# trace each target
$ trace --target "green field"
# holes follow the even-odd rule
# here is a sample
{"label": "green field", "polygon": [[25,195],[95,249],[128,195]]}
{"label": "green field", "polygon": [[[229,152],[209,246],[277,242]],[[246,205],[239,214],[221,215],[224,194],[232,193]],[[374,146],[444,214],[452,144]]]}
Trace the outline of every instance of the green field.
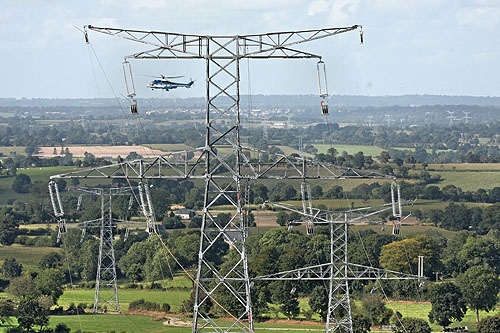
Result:
{"label": "green field", "polygon": [[[500,163],[451,163],[449,164],[428,164],[427,168],[430,170],[439,171],[443,170],[454,171],[500,171]],[[419,167],[418,163],[415,167]]]}
{"label": "green field", "polygon": [[[74,166],[56,166],[54,167],[37,167],[22,169],[18,169],[17,172],[18,174],[23,173],[27,175],[31,178],[31,182],[33,183],[37,181],[48,183],[51,176],[61,173],[77,170]],[[12,183],[14,182],[15,176],[5,177],[0,178],[0,204],[5,203],[8,199],[27,200],[27,198],[31,198],[31,194],[21,194],[17,193],[12,190]]]}
{"label": "green field", "polygon": [[313,155],[308,153],[302,152],[294,148],[287,146],[278,145],[277,147],[281,149],[285,154],[290,155],[294,153],[298,154],[307,158],[312,158],[315,156]]}
{"label": "green field", "polygon": [[46,247],[29,247],[17,244],[14,244],[9,246],[0,246],[0,263],[1,265],[6,258],[15,258],[19,262],[24,265],[31,268],[37,268],[42,258],[46,255],[51,252],[59,252],[62,250],[60,248]]}
{"label": "green field", "polygon": [[[179,333],[190,332],[191,328],[187,326],[162,325],[169,318],[178,318],[178,315],[163,315],[159,314],[151,317],[143,315],[121,314],[103,314],[93,315],[87,314],[78,316],[52,316],[49,324],[52,328],[59,323],[64,323],[74,331],[81,329],[85,332],[166,332]],[[317,322],[302,322],[294,320],[289,323],[280,316],[279,320],[271,320],[264,322],[259,322],[255,323],[256,331],[263,332],[272,329],[277,329],[281,332],[314,331],[324,331],[324,324]],[[405,317],[414,317],[428,320],[428,313],[431,307],[430,303],[406,302],[400,302],[390,301],[385,304],[389,309],[400,312]],[[471,332],[475,332],[475,313],[469,310],[462,321],[453,323],[450,327],[463,326],[467,326]],[[301,310],[308,308],[306,299],[300,299]],[[487,313],[481,310],[480,315],[481,318],[495,314],[494,311]],[[431,325],[434,332],[441,330],[441,326]],[[180,318],[185,323],[189,323],[192,319],[189,317]],[[8,325],[0,326],[0,332],[4,332]],[[222,327],[228,322],[217,320]],[[355,300],[353,303],[360,307],[360,302]],[[383,332],[375,329],[371,332]],[[301,320],[302,315],[296,319]]]}
{"label": "green field", "polygon": [[487,190],[496,187],[500,187],[500,171],[496,172],[484,171],[473,171],[469,172],[447,171],[443,172],[437,171],[430,171],[431,175],[439,174],[444,179],[435,185],[442,187],[449,185],[455,185],[456,187],[460,187],[464,191],[475,191],[482,188]]}
{"label": "green field", "polygon": [[[129,304],[133,301],[143,299],[158,303],[167,303],[170,305],[173,312],[177,312],[181,310],[182,304],[183,301],[189,298],[190,290],[185,288],[177,287],[180,289],[170,288],[165,291],[161,290],[122,289],[118,289],[118,295],[121,311],[128,311]],[[65,291],[57,303],[60,305],[66,307],[72,303],[76,304],[81,303],[86,303],[90,305],[94,304],[94,295],[95,291],[92,289],[71,289]]]}
{"label": "green field", "polygon": [[[340,155],[344,151],[351,155],[353,155],[360,151],[362,151],[366,156],[370,155],[374,157],[375,156],[379,156],[384,149],[379,147],[374,146],[354,145],[333,144],[333,146],[338,152]],[[332,146],[328,144],[314,144],[313,146],[317,149],[319,153],[326,153],[329,148]]]}

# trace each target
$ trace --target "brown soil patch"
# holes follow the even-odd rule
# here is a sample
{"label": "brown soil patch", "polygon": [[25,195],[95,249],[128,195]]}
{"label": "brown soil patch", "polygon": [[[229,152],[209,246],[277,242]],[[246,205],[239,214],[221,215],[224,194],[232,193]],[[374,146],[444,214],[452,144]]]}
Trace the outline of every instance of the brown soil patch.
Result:
{"label": "brown soil patch", "polygon": [[254,214],[256,223],[258,227],[278,227],[278,225],[276,222],[276,218],[277,212],[257,210],[252,212]]}
{"label": "brown soil patch", "polygon": [[[143,146],[67,146],[69,152],[75,157],[81,158],[85,156],[85,152],[91,153],[97,157],[104,158],[115,158],[119,155],[124,159],[129,153],[134,152],[144,157],[149,157],[164,154],[161,150],[153,149]],[[43,157],[47,157],[64,156],[62,155],[53,155],[54,147],[39,147],[39,152],[36,156]],[[58,154],[61,152],[61,147],[55,147]]]}

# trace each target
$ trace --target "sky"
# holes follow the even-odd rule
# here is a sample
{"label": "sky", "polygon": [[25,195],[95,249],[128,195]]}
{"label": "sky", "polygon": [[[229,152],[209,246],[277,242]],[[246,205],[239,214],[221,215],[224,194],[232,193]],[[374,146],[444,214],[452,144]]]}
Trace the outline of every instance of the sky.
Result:
{"label": "sky", "polygon": [[[329,94],[364,95],[441,94],[448,95],[500,96],[500,0],[270,0],[78,0],[3,0],[0,12],[0,40],[2,47],[0,54],[0,98],[78,98],[111,97],[125,93],[122,66],[123,57],[145,49],[143,45],[89,31],[92,50],[84,41],[83,34],[77,29],[87,25],[213,35],[229,35],[363,25],[365,43],[361,46],[358,32],[352,32],[301,45],[302,50],[322,55],[326,64]],[[316,60],[242,60],[241,94],[318,94]],[[202,97],[204,93],[204,68],[202,60],[131,60],[138,97]],[[192,89],[179,89],[167,92],[153,91],[146,88],[149,78],[144,75],[185,75],[185,80],[192,78],[197,81]]]}

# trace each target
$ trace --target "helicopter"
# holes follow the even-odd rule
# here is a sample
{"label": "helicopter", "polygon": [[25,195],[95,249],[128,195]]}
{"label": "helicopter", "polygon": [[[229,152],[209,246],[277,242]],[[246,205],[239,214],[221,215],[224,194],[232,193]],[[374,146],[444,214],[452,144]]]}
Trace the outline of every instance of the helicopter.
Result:
{"label": "helicopter", "polygon": [[169,80],[171,79],[180,78],[184,76],[166,76],[162,75],[154,78],[158,78],[148,84],[148,88],[151,88],[152,90],[157,89],[163,89],[167,91],[178,88],[178,87],[191,88],[191,87],[194,83],[195,82],[191,79],[189,83],[174,82]]}

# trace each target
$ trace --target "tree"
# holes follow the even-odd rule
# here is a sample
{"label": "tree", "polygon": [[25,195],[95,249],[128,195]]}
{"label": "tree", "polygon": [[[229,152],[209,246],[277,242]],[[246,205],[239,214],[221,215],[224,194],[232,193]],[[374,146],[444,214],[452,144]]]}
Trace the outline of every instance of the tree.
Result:
{"label": "tree", "polygon": [[414,333],[431,333],[431,329],[427,321],[423,320],[424,319],[407,317],[406,318],[402,318],[401,321],[393,331],[395,333],[405,333],[409,332]]}
{"label": "tree", "polygon": [[274,303],[280,303],[280,310],[287,318],[289,320],[296,316],[300,313],[300,309],[299,304],[296,293],[293,287],[292,282],[288,281],[277,281],[269,284],[269,288],[271,292],[271,298]]}
{"label": "tree", "polygon": [[151,196],[152,202],[155,212],[157,216],[162,217],[167,213],[170,208],[170,193],[167,191],[163,189],[157,188],[155,188],[151,190]]}
{"label": "tree", "polygon": [[31,294],[31,295],[24,297],[21,299],[17,308],[17,320],[19,325],[24,331],[28,332],[32,332],[33,326],[39,326],[41,331],[43,331],[43,327],[47,325],[49,321],[49,317],[48,317],[50,308],[52,304],[49,296],[38,296]]}
{"label": "tree", "polygon": [[31,185],[31,180],[29,176],[25,174],[21,173],[17,174],[12,186],[13,191],[17,193],[29,193],[29,189]]}
{"label": "tree", "polygon": [[449,282],[441,284],[434,284],[429,289],[429,298],[432,304],[432,308],[428,315],[431,323],[435,322],[444,328],[448,326],[452,323],[452,320],[459,321],[463,319],[467,309],[466,303],[460,288],[453,283]]}
{"label": "tree", "polygon": [[357,313],[356,313],[352,315],[352,317],[353,333],[367,333],[371,331],[371,327],[370,320],[368,317],[363,314]]}
{"label": "tree", "polygon": [[47,296],[50,296],[53,304],[57,304],[58,299],[63,293],[63,285],[65,281],[64,274],[60,270],[51,268],[52,269],[46,269],[40,272],[35,279],[35,284],[40,293]]}
{"label": "tree", "polygon": [[311,188],[311,192],[312,198],[317,199],[321,198],[323,195],[323,190],[321,186],[320,185],[316,185]]}
{"label": "tree", "polygon": [[11,317],[15,315],[14,303],[10,300],[6,299],[0,299],[0,324],[9,323],[10,323],[10,317]]}
{"label": "tree", "polygon": [[171,217],[170,216],[166,216],[162,222],[163,227],[166,229],[181,229],[186,227],[186,225],[184,224],[179,216],[175,216]]}
{"label": "tree", "polygon": [[203,206],[203,196],[199,188],[191,188],[185,195],[185,199],[184,204],[186,208],[190,208],[191,209],[195,207],[199,207]]}
{"label": "tree", "polygon": [[260,197],[261,199],[265,201],[268,200],[268,188],[263,184],[257,184],[253,189],[254,194],[256,198]]}
{"label": "tree", "polygon": [[337,185],[335,185],[327,190],[326,195],[327,198],[335,199],[339,199],[343,197],[343,189],[341,186]]}
{"label": "tree", "polygon": [[38,153],[39,152],[39,148],[35,145],[28,145],[27,147],[26,145],[25,152],[30,156],[31,156]]}
{"label": "tree", "polygon": [[197,264],[199,251],[199,245],[200,237],[198,233],[189,233],[174,239],[174,244],[175,254],[177,258],[183,266],[188,268],[193,267]]}
{"label": "tree", "polygon": [[362,299],[362,305],[363,311],[370,321],[372,325],[388,324],[389,320],[392,315],[392,310],[385,307],[385,303],[382,302],[382,296],[376,292],[372,294],[368,294],[365,298]]}
{"label": "tree", "polygon": [[21,275],[23,268],[22,264],[18,263],[15,258],[6,258],[2,266],[2,272],[4,276],[10,279],[11,278],[18,277]]}
{"label": "tree", "polygon": [[309,305],[312,311],[320,315],[322,321],[326,321],[328,310],[328,292],[324,286],[316,286],[310,294],[309,299]]}
{"label": "tree", "polygon": [[55,252],[50,252],[41,259],[40,263],[40,267],[41,269],[54,268],[59,268],[62,264],[62,257],[59,253]]}
{"label": "tree", "polygon": [[189,228],[201,228],[202,222],[202,217],[198,216],[194,216],[190,221],[188,225]]}
{"label": "tree", "polygon": [[19,223],[12,214],[7,213],[2,211],[0,214],[0,244],[7,245],[11,245],[15,240],[17,235],[17,231],[19,228]]}
{"label": "tree", "polygon": [[406,239],[388,244],[382,247],[380,258],[380,263],[382,267],[386,269],[409,273],[415,273],[417,270],[418,260],[418,256],[424,256],[426,261],[426,265],[424,265],[424,274],[429,277],[432,276],[432,272],[442,269],[442,265],[439,259],[439,255],[441,251],[438,245],[428,235],[420,235],[413,238]]}
{"label": "tree", "polygon": [[276,223],[281,226],[286,226],[289,221],[289,215],[285,212],[282,211],[277,214],[277,216]]}
{"label": "tree", "polygon": [[18,277],[11,279],[11,280],[7,289],[8,293],[20,298],[26,297],[31,294],[38,291],[32,277],[29,275],[26,275]]}
{"label": "tree", "polygon": [[483,318],[479,323],[477,329],[477,333],[496,333],[500,332],[500,317],[498,316],[488,316],[490,317]]}
{"label": "tree", "polygon": [[383,163],[388,163],[391,158],[388,152],[386,151],[382,151],[380,154],[380,161]]}
{"label": "tree", "polygon": [[475,266],[471,267],[465,272],[457,276],[457,283],[460,288],[461,289],[465,299],[470,308],[476,311],[476,322],[479,322],[479,310],[484,310],[488,312],[494,308],[498,302],[498,294],[500,290],[500,281],[491,267],[487,265]]}

